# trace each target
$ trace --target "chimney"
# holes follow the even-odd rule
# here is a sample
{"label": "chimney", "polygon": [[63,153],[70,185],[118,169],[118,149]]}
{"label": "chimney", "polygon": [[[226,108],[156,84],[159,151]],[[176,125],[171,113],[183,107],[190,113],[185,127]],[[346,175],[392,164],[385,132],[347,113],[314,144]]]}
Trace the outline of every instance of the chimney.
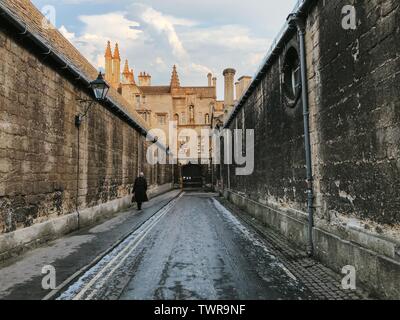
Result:
{"label": "chimney", "polygon": [[139,80],[139,86],[151,86],[151,75],[150,75],[145,72],[141,72],[138,78]]}
{"label": "chimney", "polygon": [[212,87],[212,74],[210,73],[207,75],[208,79],[208,87]]}
{"label": "chimney", "polygon": [[242,77],[238,79],[238,87],[236,94],[237,100],[240,100],[244,94],[247,90],[251,83],[252,79],[252,77],[248,76],[242,76]]}
{"label": "chimney", "polygon": [[213,87],[216,87],[217,85],[217,78],[215,77],[212,78],[212,83]]}
{"label": "chimney", "polygon": [[239,100],[241,95],[240,90],[240,83],[238,82],[235,83],[236,100]]}
{"label": "chimney", "polygon": [[224,101],[225,109],[229,112],[234,105],[234,79],[236,72],[236,70],[232,68],[229,68],[224,70],[223,75],[225,80]]}

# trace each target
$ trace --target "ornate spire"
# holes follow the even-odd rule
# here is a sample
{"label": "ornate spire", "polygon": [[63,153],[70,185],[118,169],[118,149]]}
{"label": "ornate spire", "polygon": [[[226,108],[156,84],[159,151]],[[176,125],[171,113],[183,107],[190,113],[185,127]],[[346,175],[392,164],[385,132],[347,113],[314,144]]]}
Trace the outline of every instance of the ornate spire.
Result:
{"label": "ornate spire", "polygon": [[118,43],[116,43],[114,51],[113,59],[120,60],[121,60],[120,55]]}
{"label": "ornate spire", "polygon": [[113,59],[112,58],[111,44],[109,40],[107,43],[107,45],[105,53],[105,58]]}
{"label": "ornate spire", "polygon": [[134,75],[133,69],[129,69],[129,63],[127,59],[126,59],[124,68],[123,73],[122,73],[125,79],[128,83],[132,83],[135,84]]}
{"label": "ornate spire", "polygon": [[180,83],[179,78],[176,67],[176,64],[175,66],[174,64],[173,69],[171,80],[171,87],[174,88],[180,87]]}
{"label": "ornate spire", "polygon": [[125,74],[129,74],[130,72],[128,60],[126,59],[123,73]]}

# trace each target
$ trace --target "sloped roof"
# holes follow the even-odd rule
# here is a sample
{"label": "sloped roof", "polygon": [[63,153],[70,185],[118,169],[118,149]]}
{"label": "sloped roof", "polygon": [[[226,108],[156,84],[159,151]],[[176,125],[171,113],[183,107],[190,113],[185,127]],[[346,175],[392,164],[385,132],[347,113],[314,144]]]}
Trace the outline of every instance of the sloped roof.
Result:
{"label": "sloped roof", "polygon": [[[228,128],[238,113],[255,90],[260,82],[264,77],[264,75],[271,64],[277,57],[285,46],[284,44],[287,42],[291,35],[295,32],[296,28],[290,25],[288,19],[283,26],[274,40],[262,62],[257,71],[255,76],[253,77],[251,83],[247,89],[243,94],[240,100],[236,103],[227,120],[224,125],[224,128]],[[291,15],[301,16],[308,15],[308,12],[311,7],[317,4],[318,0],[297,0],[294,9],[291,11]]]}
{"label": "sloped roof", "polygon": [[[34,6],[30,0],[1,0],[0,5],[6,9],[21,23],[25,25],[27,30],[38,38],[56,55],[61,57],[89,79],[97,79],[98,71],[60,32],[55,28],[44,28],[43,23],[43,14]],[[125,111],[127,114],[129,103],[114,89],[110,87],[109,98]],[[130,113],[134,120],[147,131],[149,129],[147,125],[141,117],[134,110],[134,114]]]}
{"label": "sloped roof", "polygon": [[171,89],[170,86],[141,86],[139,87],[143,94],[153,95],[162,94],[169,94],[171,93]]}

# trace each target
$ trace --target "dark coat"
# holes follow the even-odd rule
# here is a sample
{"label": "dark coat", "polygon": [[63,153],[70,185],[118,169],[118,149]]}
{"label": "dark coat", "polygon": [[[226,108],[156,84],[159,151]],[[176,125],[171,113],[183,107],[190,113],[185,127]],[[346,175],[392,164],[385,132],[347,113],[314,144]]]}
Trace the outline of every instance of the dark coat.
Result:
{"label": "dark coat", "polygon": [[148,200],[147,193],[146,195],[147,189],[147,182],[145,178],[143,177],[139,177],[137,178],[136,178],[133,189],[133,191],[135,199],[136,202],[139,203],[147,202]]}

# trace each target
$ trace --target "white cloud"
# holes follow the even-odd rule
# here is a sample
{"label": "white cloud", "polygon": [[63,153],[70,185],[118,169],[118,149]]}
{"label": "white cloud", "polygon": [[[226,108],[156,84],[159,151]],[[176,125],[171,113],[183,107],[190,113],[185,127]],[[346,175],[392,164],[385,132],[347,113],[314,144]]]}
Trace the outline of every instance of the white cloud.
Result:
{"label": "white cloud", "polygon": [[251,31],[246,27],[235,25],[224,25],[222,26],[216,26],[205,28],[200,28],[193,30],[189,30],[182,35],[184,42],[189,44],[194,47],[198,48],[207,45],[223,47],[230,49],[249,51],[256,50],[264,47],[268,44],[269,40],[265,38],[259,38],[251,35]]}
{"label": "white cloud", "polygon": [[[171,0],[146,0],[145,4],[121,0],[101,0],[105,5],[97,6],[95,11],[101,14],[86,14],[76,15],[81,25],[70,25],[64,21],[59,31],[68,39],[96,66],[104,67],[104,51],[107,40],[120,43],[121,59],[129,58],[130,66],[135,69],[135,75],[144,70],[152,74],[154,84],[169,84],[172,65],[177,64],[182,85],[203,85],[207,83],[206,74],[211,71],[218,79],[218,89],[220,99],[223,93],[222,71],[229,66],[238,70],[237,76],[246,75],[253,75],[265,55],[273,37],[280,28],[294,0],[281,0],[283,2],[251,0],[244,2],[240,0],[223,0],[216,2],[212,0],[193,1]],[[72,7],[76,6],[78,12],[90,7],[92,0],[56,0]],[[108,8],[108,13],[102,13],[101,8]],[[43,0],[33,0],[39,2]]]}
{"label": "white cloud", "polygon": [[[157,52],[164,54],[162,59],[168,61],[171,69],[174,64],[178,66],[180,75],[188,78],[199,77],[204,78],[204,75],[211,71],[210,67],[194,61],[197,57],[189,53],[186,47],[176,29],[178,27],[189,30],[196,29],[198,22],[192,20],[179,18],[164,14],[150,7],[140,4],[131,5],[131,11],[136,13],[135,18],[141,20],[141,26],[147,40],[153,44],[153,49]],[[169,50],[164,46],[169,45]],[[162,65],[167,65],[164,61]],[[160,60],[161,56],[156,58]],[[156,70],[160,71],[161,69]]]}
{"label": "white cloud", "polygon": [[165,63],[161,57],[157,57],[156,60],[156,64],[159,65],[165,65]]}
{"label": "white cloud", "polygon": [[155,62],[151,62],[150,65],[153,69],[154,70],[156,70],[156,72],[163,73],[167,73],[170,71],[169,67],[166,63],[162,57],[155,57],[157,58],[153,61]]}
{"label": "white cloud", "polygon": [[68,40],[72,43],[75,38],[75,33],[70,32],[69,33],[67,29],[63,24],[59,29],[60,33]]}
{"label": "white cloud", "polygon": [[92,15],[94,16],[86,15],[80,16],[79,18],[85,25],[85,27],[82,32],[96,38],[109,39],[111,38],[126,41],[132,40],[136,40],[141,32],[141,31],[136,28],[140,26],[138,22],[127,19],[124,12],[114,12],[110,13],[101,15]]}
{"label": "white cloud", "polygon": [[[138,39],[142,31],[135,29],[140,25],[138,22],[127,19],[122,11],[100,15],[95,15],[91,16],[87,15],[79,16],[79,20],[85,25],[78,36],[74,33],[68,31],[64,25],[60,27],[59,31],[80,50],[83,55],[93,64],[98,67],[104,67],[104,52],[105,46],[108,40],[112,40],[121,44]],[[125,52],[124,48],[120,46],[120,51]],[[98,28],[100,24],[103,28]]]}
{"label": "white cloud", "polygon": [[153,27],[160,33],[164,33],[167,38],[172,51],[175,56],[180,59],[187,59],[187,53],[183,46],[182,42],[181,42],[175,29],[173,21],[171,21],[170,17],[165,17],[162,13],[157,11],[152,8],[148,7],[143,12],[141,16],[144,22]]}

